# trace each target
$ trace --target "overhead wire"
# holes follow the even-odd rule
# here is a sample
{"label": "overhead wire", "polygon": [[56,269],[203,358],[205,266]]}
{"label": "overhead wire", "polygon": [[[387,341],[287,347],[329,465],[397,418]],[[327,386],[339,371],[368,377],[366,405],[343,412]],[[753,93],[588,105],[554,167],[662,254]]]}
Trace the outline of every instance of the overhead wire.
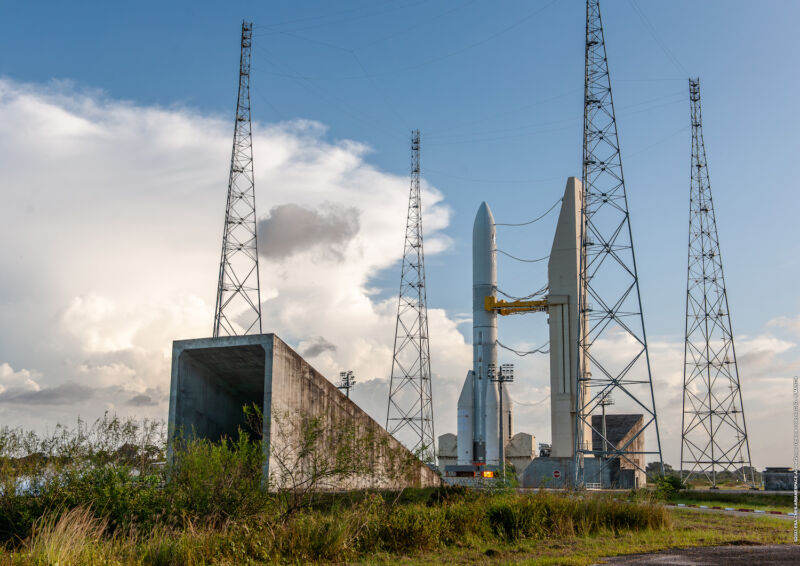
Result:
{"label": "overhead wire", "polygon": [[689,77],[689,72],[681,63],[667,45],[662,41],[655,28],[641,9],[636,0],[628,0],[645,26],[657,44],[664,52],[668,58],[685,77]]}
{"label": "overhead wire", "polygon": [[510,226],[514,227],[523,226],[529,225],[541,220],[547,216],[551,212],[563,201],[563,197],[557,200],[548,210],[541,215],[529,221],[520,223],[495,223],[495,226]]}
{"label": "overhead wire", "polygon": [[515,400],[512,397],[511,401],[513,404],[534,407],[542,404],[551,398],[550,397],[549,393],[546,397],[539,401],[537,401],[533,403],[528,403],[522,402]]}
{"label": "overhead wire", "polygon": [[540,353],[543,354],[549,353],[549,341],[544,344],[538,348],[528,351],[521,351],[510,347],[503,344],[498,340],[496,340],[496,344],[502,348],[506,350],[510,351],[518,356],[523,357],[532,354]]}
{"label": "overhead wire", "polygon": [[513,296],[503,291],[498,288],[495,288],[496,291],[511,300],[518,301],[530,299],[539,296],[546,294],[549,290],[549,285],[545,285],[545,286],[531,294],[525,296],[519,297]]}
{"label": "overhead wire", "polygon": [[499,249],[495,249],[495,251],[500,253],[510,258],[521,262],[530,263],[535,263],[540,262],[546,260],[550,257],[549,254],[540,258],[532,259],[528,259],[520,258],[508,253],[503,250]]}

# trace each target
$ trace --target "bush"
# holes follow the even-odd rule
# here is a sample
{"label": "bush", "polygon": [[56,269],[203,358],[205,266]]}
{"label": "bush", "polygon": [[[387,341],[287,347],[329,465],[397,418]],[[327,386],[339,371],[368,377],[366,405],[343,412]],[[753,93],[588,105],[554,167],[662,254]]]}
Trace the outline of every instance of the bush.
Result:
{"label": "bush", "polygon": [[684,489],[684,485],[679,477],[674,475],[663,476],[657,477],[655,481],[656,487],[656,493],[659,498],[663,500],[667,500],[676,492]]}
{"label": "bush", "polygon": [[259,442],[251,440],[247,433],[240,430],[238,439],[234,441],[224,438],[218,444],[201,438],[192,440],[175,452],[173,466],[169,471],[169,482],[165,488],[174,511],[194,520],[200,519],[209,524],[219,524],[230,518],[245,518],[264,510],[268,502],[261,485],[264,456]]}
{"label": "bush", "polygon": [[442,539],[442,534],[446,531],[445,516],[441,508],[416,505],[391,508],[382,518],[377,530],[378,541],[381,549],[394,553],[408,553],[414,551],[421,551],[432,550],[438,547]]}

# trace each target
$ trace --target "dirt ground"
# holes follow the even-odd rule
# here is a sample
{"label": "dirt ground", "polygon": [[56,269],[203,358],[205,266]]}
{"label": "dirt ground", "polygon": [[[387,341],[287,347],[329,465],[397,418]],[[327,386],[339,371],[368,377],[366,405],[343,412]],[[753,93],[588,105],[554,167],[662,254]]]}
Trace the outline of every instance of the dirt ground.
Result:
{"label": "dirt ground", "polygon": [[752,546],[744,545],[674,549],[657,553],[625,556],[610,558],[601,563],[620,565],[648,566],[653,565],[710,566],[779,566],[795,566],[800,564],[800,545],[776,545]]}

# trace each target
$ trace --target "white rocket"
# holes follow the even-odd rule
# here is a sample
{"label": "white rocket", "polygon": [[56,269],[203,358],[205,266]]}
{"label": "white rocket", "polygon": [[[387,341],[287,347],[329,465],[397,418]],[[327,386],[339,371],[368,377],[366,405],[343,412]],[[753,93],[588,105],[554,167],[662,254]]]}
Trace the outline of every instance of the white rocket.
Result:
{"label": "white rocket", "polygon": [[[499,369],[497,363],[497,313],[485,310],[485,296],[496,296],[497,282],[496,236],[494,219],[488,204],[483,202],[478,210],[473,227],[473,369],[468,372],[458,402],[457,452],[459,465],[476,464],[498,465],[499,461],[499,400],[497,384],[489,380],[488,369],[491,363]],[[508,439],[511,435],[511,402],[504,389],[504,433]]]}

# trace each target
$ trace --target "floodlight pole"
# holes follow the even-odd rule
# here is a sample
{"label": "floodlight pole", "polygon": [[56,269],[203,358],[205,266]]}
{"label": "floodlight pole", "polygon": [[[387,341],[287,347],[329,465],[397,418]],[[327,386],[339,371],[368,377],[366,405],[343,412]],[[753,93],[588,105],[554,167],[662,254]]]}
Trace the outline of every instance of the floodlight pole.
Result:
{"label": "floodlight pole", "polygon": [[356,382],[353,370],[347,370],[349,371],[340,372],[340,381],[336,388],[340,389],[344,389],[346,393],[347,398],[349,399],[350,388],[353,388]]}
{"label": "floodlight pole", "polygon": [[499,464],[501,468],[501,476],[504,482],[506,478],[505,467],[505,454],[504,445],[505,441],[504,428],[503,389],[503,383],[506,381],[513,382],[514,374],[514,364],[502,364],[499,373],[494,364],[489,364],[487,370],[488,376],[491,381],[498,383],[499,393]]}

